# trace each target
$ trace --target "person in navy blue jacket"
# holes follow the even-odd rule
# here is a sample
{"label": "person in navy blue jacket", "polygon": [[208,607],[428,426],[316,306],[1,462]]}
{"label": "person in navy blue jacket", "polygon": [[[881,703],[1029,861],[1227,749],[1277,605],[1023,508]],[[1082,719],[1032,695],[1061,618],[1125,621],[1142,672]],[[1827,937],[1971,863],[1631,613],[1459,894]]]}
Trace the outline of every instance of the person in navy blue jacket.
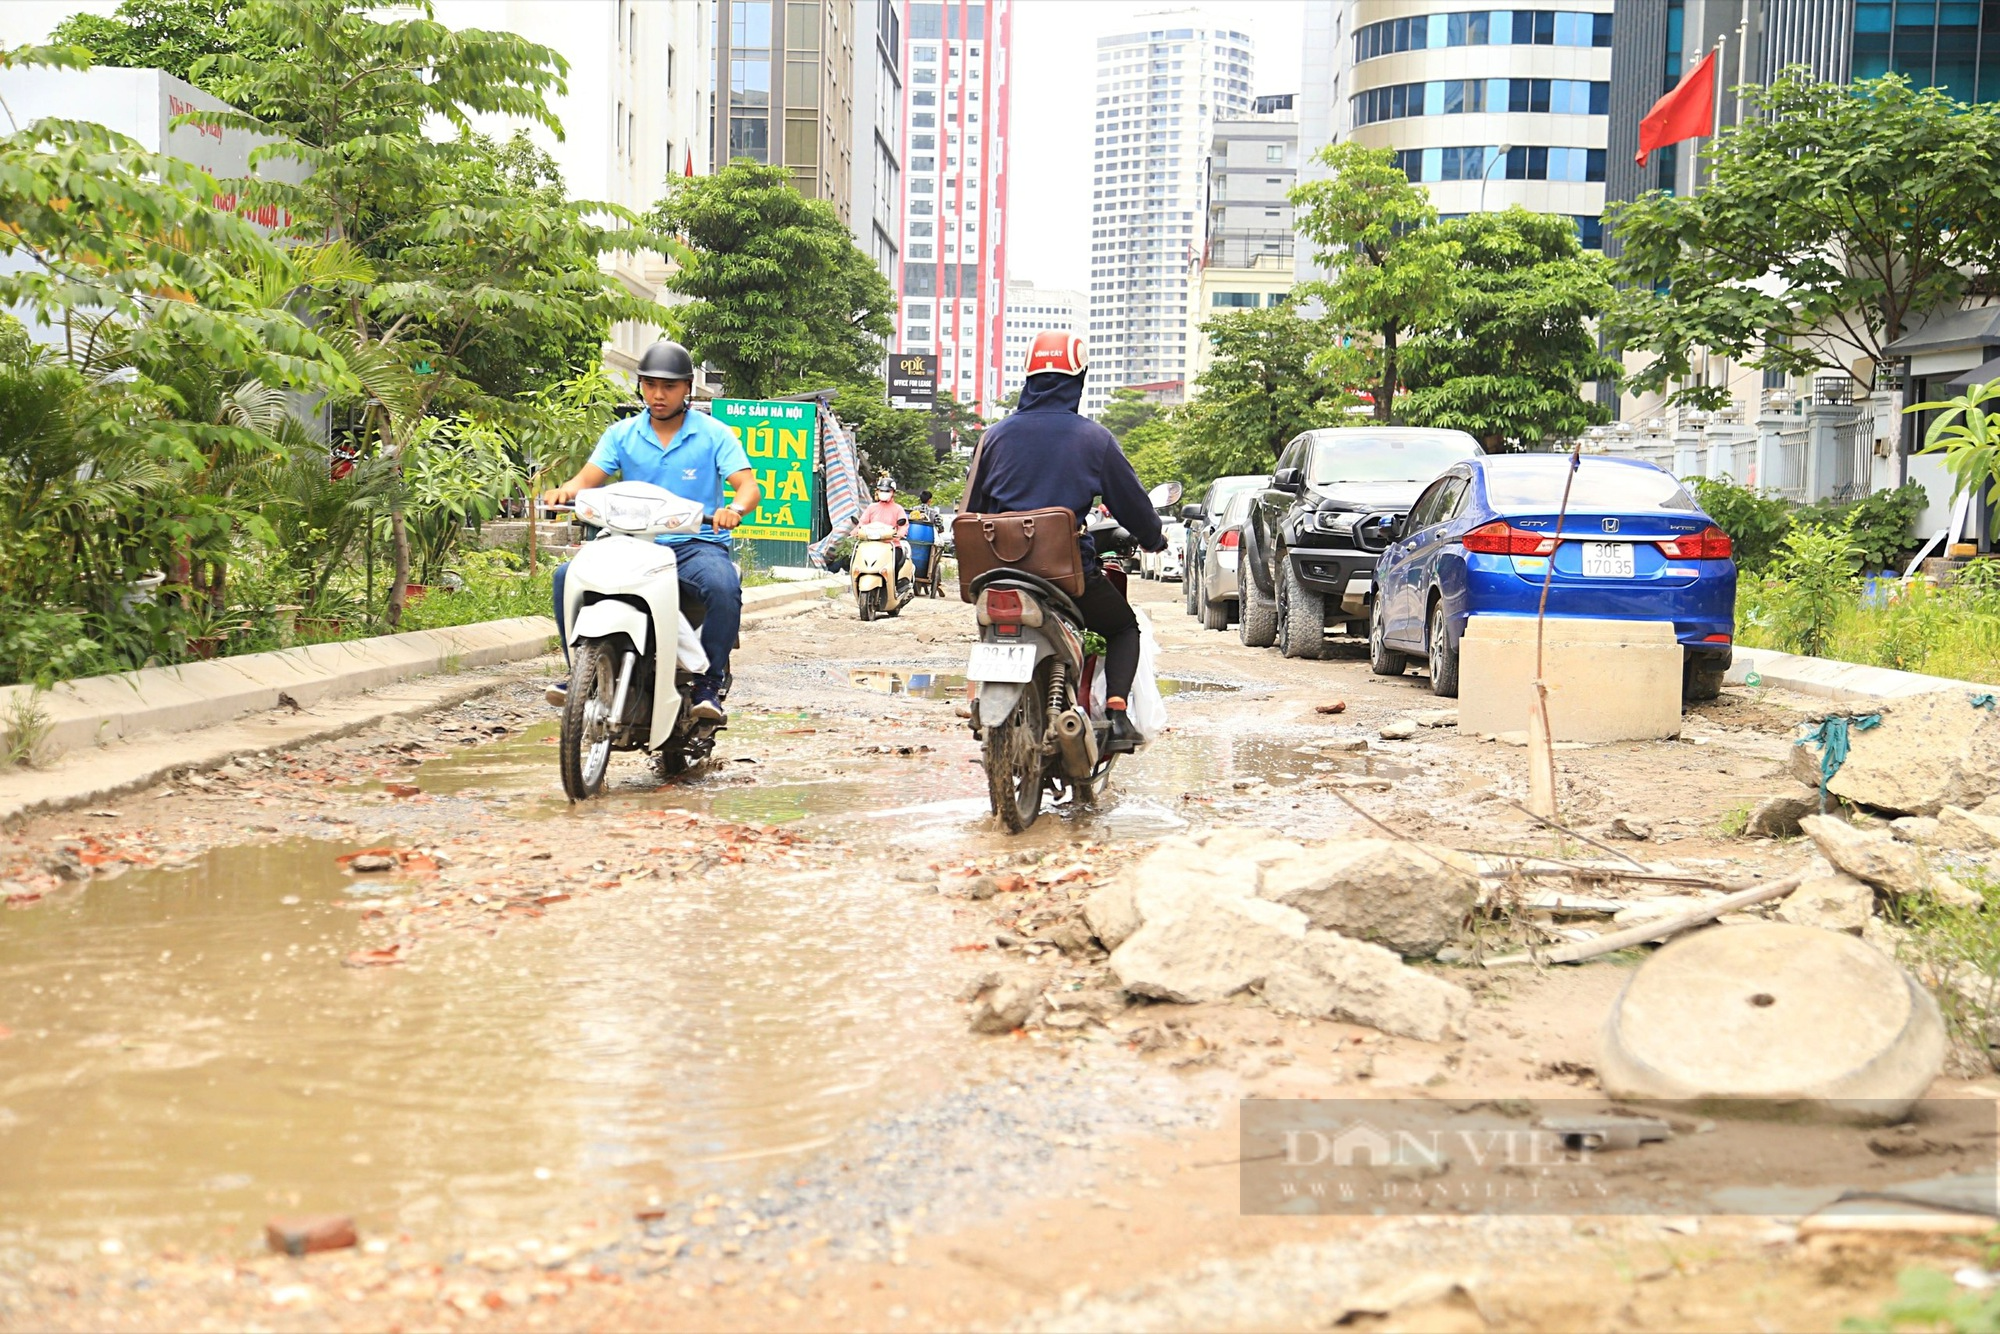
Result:
{"label": "person in navy blue jacket", "polygon": [[[1148,552],[1165,550],[1162,524],[1131,464],[1108,429],[1079,414],[1088,363],[1083,341],[1071,334],[1051,331],[1037,334],[1027,354],[1025,380],[1017,410],[984,432],[974,488],[962,500],[968,513],[1006,513],[1062,506],[1083,520],[1101,495],[1111,514]],[[1106,579],[1088,534],[1079,537],[1085,573],[1084,592],[1076,601],[1087,626],[1106,640],[1104,669],[1111,726],[1109,749],[1130,751],[1141,739],[1126,716],[1126,700],[1137,673],[1140,637],[1136,618],[1122,591]]]}

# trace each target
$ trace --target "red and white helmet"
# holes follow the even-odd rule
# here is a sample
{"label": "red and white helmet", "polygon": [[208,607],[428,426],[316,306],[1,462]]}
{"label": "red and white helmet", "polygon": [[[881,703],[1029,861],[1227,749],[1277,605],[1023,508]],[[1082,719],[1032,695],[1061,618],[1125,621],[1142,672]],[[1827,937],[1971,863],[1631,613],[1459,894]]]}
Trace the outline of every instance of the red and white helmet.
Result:
{"label": "red and white helmet", "polygon": [[1024,376],[1051,373],[1069,376],[1082,376],[1087,368],[1087,352],[1082,339],[1070,333],[1058,331],[1043,331],[1036,335],[1027,353],[1024,368]]}

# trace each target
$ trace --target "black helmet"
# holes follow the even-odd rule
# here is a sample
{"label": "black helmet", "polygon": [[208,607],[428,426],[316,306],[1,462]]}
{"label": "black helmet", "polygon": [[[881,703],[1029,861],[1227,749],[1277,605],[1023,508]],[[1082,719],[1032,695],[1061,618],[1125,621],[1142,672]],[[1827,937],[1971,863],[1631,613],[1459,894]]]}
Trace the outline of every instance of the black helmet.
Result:
{"label": "black helmet", "polygon": [[689,381],[694,380],[694,367],[690,354],[684,346],[669,340],[654,342],[638,360],[637,371],[638,378]]}

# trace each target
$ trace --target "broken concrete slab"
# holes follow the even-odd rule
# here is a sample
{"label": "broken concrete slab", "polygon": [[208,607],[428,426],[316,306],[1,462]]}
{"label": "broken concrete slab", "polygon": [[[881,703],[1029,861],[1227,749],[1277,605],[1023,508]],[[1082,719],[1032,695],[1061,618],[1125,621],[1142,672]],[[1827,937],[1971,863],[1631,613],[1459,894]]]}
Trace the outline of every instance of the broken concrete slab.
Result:
{"label": "broken concrete slab", "polygon": [[1835,871],[1830,874],[1809,879],[1780,903],[1775,915],[1781,922],[1860,935],[1873,914],[1875,897],[1873,885],[1843,872]]}
{"label": "broken concrete slab", "polygon": [[1614,817],[1607,829],[1607,834],[1609,838],[1631,841],[1646,841],[1651,839],[1653,831],[1650,823],[1629,814],[1621,814]]}
{"label": "broken concrete slab", "polygon": [[1932,996],[1891,959],[1853,936],[1774,922],[1698,932],[1663,947],[1628,980],[1601,1029],[1598,1069],[1604,1091],[1613,1098],[1686,1101],[1707,1100],[1809,1106],[1834,1119],[1870,1123],[1900,1120],[1940,1073],[1947,1049],[1944,1025]]}
{"label": "broken concrete slab", "polygon": [[[2000,791],[2000,709],[1975,707],[1971,690],[1956,687],[1881,703],[1879,725],[1866,730],[1849,729],[1849,756],[1826,785],[1830,795],[1896,814],[1936,815],[1946,803],[1970,809]],[[1821,752],[1809,742],[1792,746],[1791,759],[1794,775],[1817,787]]]}
{"label": "broken concrete slab", "polygon": [[1279,985],[1279,1001],[1272,998],[1270,980],[1266,982],[1266,999],[1275,1005],[1328,1002],[1319,1011],[1395,1035],[1433,1042],[1463,1036],[1472,996],[1451,982],[1406,965],[1393,951],[1331,931],[1315,930],[1307,934],[1299,965],[1273,976]]}
{"label": "broken concrete slab", "polygon": [[1415,736],[1420,726],[1414,719],[1407,717],[1400,717],[1383,724],[1379,730],[1379,737],[1389,740],[1404,740]]}
{"label": "broken concrete slab", "polygon": [[1093,892],[1084,904],[1084,919],[1090,929],[1107,951],[1114,950],[1143,925],[1134,899],[1135,887],[1132,877],[1120,876]]}
{"label": "broken concrete slab", "polygon": [[[1955,805],[1945,805],[1939,812],[1937,827],[1939,842],[1946,846],[1978,850],[2000,848],[2000,812],[1974,811]],[[1984,806],[1991,807],[1994,803],[1989,800]]]}
{"label": "broken concrete slab", "polygon": [[1111,954],[1110,965],[1127,992],[1186,1004],[1220,1000],[1261,983],[1277,965],[1295,960],[1306,934],[1307,916],[1295,909],[1247,895],[1218,891],[1200,878],[1179,878],[1139,886],[1134,898],[1143,925]]}
{"label": "broken concrete slab", "polygon": [[1922,895],[1929,891],[1932,879],[1921,855],[1912,846],[1899,842],[1886,832],[1859,830],[1835,817],[1814,815],[1803,818],[1801,825],[1833,867],[1888,892],[1903,895]]}
{"label": "broken concrete slab", "polygon": [[1896,840],[1923,847],[1942,846],[1940,824],[1937,818],[1926,816],[1902,816],[1890,822],[1890,832]]}
{"label": "broken concrete slab", "polygon": [[998,977],[974,996],[968,1022],[971,1031],[984,1034],[997,1034],[1010,1032],[1030,1022],[1042,1007],[1042,979],[1032,974],[1019,973]]}
{"label": "broken concrete slab", "polygon": [[1782,793],[1765,798],[1752,809],[1746,821],[1744,835],[1750,837],[1789,838],[1801,836],[1800,820],[1805,816],[1818,813],[1820,806],[1816,792],[1805,793]]}
{"label": "broken concrete slab", "polygon": [[1262,897],[1303,911],[1313,927],[1336,931],[1351,938],[1373,941],[1405,955],[1430,955],[1455,938],[1479,894],[1478,866],[1470,858],[1449,849],[1378,839],[1358,839],[1320,844],[1294,858],[1265,866],[1257,892]]}

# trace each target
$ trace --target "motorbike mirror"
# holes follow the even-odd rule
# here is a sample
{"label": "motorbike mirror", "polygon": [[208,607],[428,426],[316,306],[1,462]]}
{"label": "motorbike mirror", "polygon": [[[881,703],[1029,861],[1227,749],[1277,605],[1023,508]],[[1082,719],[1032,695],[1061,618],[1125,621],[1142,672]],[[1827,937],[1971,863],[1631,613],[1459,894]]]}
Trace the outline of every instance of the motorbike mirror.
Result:
{"label": "motorbike mirror", "polygon": [[1168,510],[1180,500],[1184,488],[1180,482],[1170,481],[1153,488],[1149,493],[1149,500],[1156,511]]}
{"label": "motorbike mirror", "polygon": [[1182,507],[1180,511],[1180,518],[1185,522],[1195,522],[1203,518],[1203,510],[1201,504],[1190,504]]}

